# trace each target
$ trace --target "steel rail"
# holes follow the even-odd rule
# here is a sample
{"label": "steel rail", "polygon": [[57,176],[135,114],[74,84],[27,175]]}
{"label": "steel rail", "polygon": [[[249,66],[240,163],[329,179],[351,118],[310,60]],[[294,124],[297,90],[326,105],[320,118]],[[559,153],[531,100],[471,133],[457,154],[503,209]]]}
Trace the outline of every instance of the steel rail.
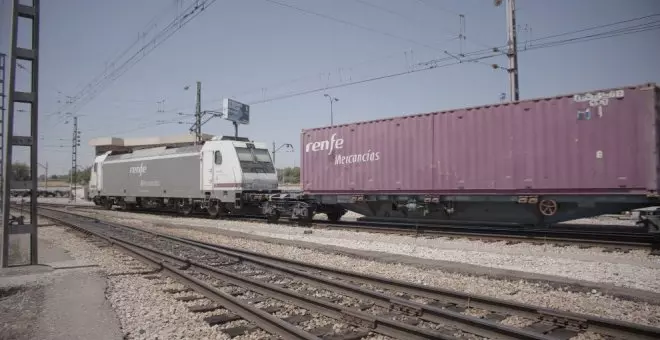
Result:
{"label": "steel rail", "polygon": [[[308,309],[338,320],[387,336],[405,339],[456,339],[451,336],[430,330],[421,329],[404,323],[369,314],[358,310],[352,309],[314,298],[286,289],[270,283],[264,282],[235,273],[167,253],[142,245],[131,243],[132,246],[142,249],[179,262],[185,263],[191,268],[215,278],[282,301],[288,301],[300,307]],[[115,238],[110,237],[118,242],[127,242]],[[514,338],[518,340],[527,338]]]}
{"label": "steel rail", "polygon": [[[390,297],[352,285],[345,284],[310,274],[307,271],[321,271],[348,280],[377,286],[410,294],[458,304],[468,304],[473,307],[535,319],[540,318],[558,323],[577,325],[581,328],[603,334],[614,336],[632,337],[636,339],[660,339],[660,328],[574,313],[543,308],[531,305],[507,301],[471,294],[431,287],[373,275],[367,275],[321,265],[316,265],[235,248],[173,236],[115,223],[100,222],[110,226],[130,229],[212,251],[304,278],[345,292],[360,298],[369,297],[384,306],[388,304],[394,309],[408,312],[430,321],[456,324],[463,328],[475,326],[470,319],[454,319],[465,315],[402,299]],[[509,330],[489,329],[502,337]],[[98,220],[94,218],[69,212],[59,212],[79,217]],[[493,333],[486,334],[482,327],[480,332],[473,328],[474,333],[492,337]],[[479,324],[484,327],[501,326],[495,322],[490,324]]]}
{"label": "steel rail", "polygon": [[[483,296],[421,285],[374,275],[367,275],[331,267],[306,263],[245,250],[177,237],[148,231],[144,231],[159,237],[163,237],[186,244],[198,246],[208,250],[215,250],[224,255],[237,257],[242,260],[283,271],[297,274],[313,280],[337,287],[343,286],[340,282],[321,278],[302,271],[321,271],[351,281],[374,285],[400,292],[463,305],[468,304],[472,307],[535,319],[540,318],[559,323],[576,325],[586,330],[617,337],[640,339],[660,339],[660,328],[592,316],[565,311],[561,311]],[[402,310],[409,310],[415,313],[427,313],[427,318],[422,314],[422,319],[435,320],[442,317],[434,307],[397,298],[389,298],[393,306]],[[285,263],[284,267],[276,263]]]}
{"label": "steel rail", "polygon": [[[594,228],[590,231],[579,230],[573,227],[533,228],[518,226],[508,226],[468,225],[432,224],[372,221],[339,221],[333,222],[321,220],[314,220],[311,228],[357,231],[388,233],[397,233],[418,236],[450,236],[529,242],[537,241],[546,243],[550,242],[572,244],[586,244],[594,246],[647,248],[656,246],[660,241],[660,237],[641,231],[643,229],[636,227],[628,227],[631,231],[612,230],[613,226],[607,225],[606,231],[599,231]],[[252,219],[261,221],[265,218],[256,216],[237,216],[233,218],[247,222]],[[78,208],[105,211],[95,206],[74,206]],[[72,207],[73,205],[46,203],[45,205],[64,207]],[[140,211],[135,213],[147,213],[160,215],[164,212]],[[197,218],[208,218],[204,215],[199,216],[190,216]],[[292,223],[293,221],[279,223]]]}
{"label": "steel rail", "polygon": [[[142,262],[159,269],[166,275],[199,293],[212,301],[217,303],[246,320],[253,322],[260,328],[272,334],[278,335],[285,339],[321,340],[322,339],[278,318],[258,308],[252,306],[206,283],[187,274],[182,270],[178,269],[151,255],[144,252],[145,247],[91,230],[73,222],[41,212],[38,213],[44,217],[73,228],[83,231],[87,234],[96,236],[106,241],[113,246],[117,246]],[[154,250],[148,251],[162,257],[166,257],[187,265],[193,265],[190,261]]]}
{"label": "steel rail", "polygon": [[[136,255],[140,258],[158,265],[169,273],[175,274],[173,278],[188,285],[191,280],[191,288],[203,295],[225,306],[229,304],[228,309],[243,317],[256,323],[261,326],[260,320],[252,318],[246,313],[240,313],[243,308],[250,308],[263,317],[274,318],[287,325],[289,324],[247,304],[243,305],[234,298],[227,294],[170,266],[144,253],[148,252],[183,264],[188,268],[193,268],[214,278],[240,286],[280,300],[292,302],[301,307],[310,309],[332,318],[348,323],[361,328],[388,336],[403,339],[426,339],[455,340],[455,337],[438,332],[415,327],[404,323],[365,313],[361,311],[340,306],[319,299],[315,299],[280,287],[276,285],[241,276],[241,275],[207,265],[141,245],[112,236],[105,235],[83,228],[86,232],[103,238],[113,245],[118,245]],[[69,226],[75,226],[76,222],[69,221],[41,212],[42,216]],[[550,339],[534,337],[535,338],[510,338],[513,339]],[[215,297],[217,293],[224,295],[222,300]],[[283,335],[276,329],[271,329],[274,334]],[[311,339],[320,339],[310,334]],[[289,336],[284,338],[298,339]],[[68,213],[59,211],[58,213],[66,214]]]}

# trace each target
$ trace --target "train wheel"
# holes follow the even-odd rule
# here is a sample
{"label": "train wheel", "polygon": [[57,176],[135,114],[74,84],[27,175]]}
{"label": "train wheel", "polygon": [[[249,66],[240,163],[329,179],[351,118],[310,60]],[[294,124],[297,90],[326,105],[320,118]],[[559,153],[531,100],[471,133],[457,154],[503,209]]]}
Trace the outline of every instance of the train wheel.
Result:
{"label": "train wheel", "polygon": [[193,206],[189,204],[186,204],[182,202],[178,206],[178,211],[181,215],[185,216],[189,216],[192,214],[193,210]]}
{"label": "train wheel", "polygon": [[275,223],[280,219],[281,215],[279,211],[278,210],[274,210],[271,214],[267,215],[267,222],[270,223]]}
{"label": "train wheel", "polygon": [[326,213],[328,221],[335,222],[339,221],[341,219],[342,215],[339,211],[331,211],[333,212]]}
{"label": "train wheel", "polygon": [[207,209],[208,212],[210,217],[216,219],[214,218],[218,218],[220,214],[220,208],[218,204],[212,204],[214,205],[209,205]]}
{"label": "train wheel", "polygon": [[112,200],[105,198],[102,203],[104,208],[107,210],[111,210],[113,205],[113,204]]}
{"label": "train wheel", "polygon": [[542,215],[547,216],[551,216],[555,215],[558,210],[558,205],[556,201],[552,200],[543,200],[539,202],[539,210]]}

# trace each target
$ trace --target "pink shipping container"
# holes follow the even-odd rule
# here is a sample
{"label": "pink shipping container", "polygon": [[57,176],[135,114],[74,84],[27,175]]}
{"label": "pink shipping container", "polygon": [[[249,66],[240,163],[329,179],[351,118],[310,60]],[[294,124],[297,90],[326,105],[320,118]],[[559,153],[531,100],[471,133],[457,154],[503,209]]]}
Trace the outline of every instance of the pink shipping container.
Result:
{"label": "pink shipping container", "polygon": [[304,130],[302,134],[301,152],[302,182],[303,190],[308,194],[411,193],[494,195],[505,194],[648,194],[658,191],[660,132],[658,122],[660,108],[659,91],[654,83],[639,86],[619,88],[508,103],[438,112]]}

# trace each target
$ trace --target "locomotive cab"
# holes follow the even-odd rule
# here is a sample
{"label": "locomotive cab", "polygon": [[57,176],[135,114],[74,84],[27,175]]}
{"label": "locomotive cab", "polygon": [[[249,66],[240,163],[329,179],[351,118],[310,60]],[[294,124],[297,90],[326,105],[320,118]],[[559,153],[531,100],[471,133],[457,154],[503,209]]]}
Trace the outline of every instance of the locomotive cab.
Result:
{"label": "locomotive cab", "polygon": [[278,187],[277,175],[268,150],[264,143],[255,143],[243,138],[223,137],[216,137],[209,141],[205,142],[201,150],[201,172],[200,176],[202,192],[206,199],[205,208],[211,216],[216,217],[228,214],[258,214],[260,210],[260,203],[265,194],[275,191]]}
{"label": "locomotive cab", "polygon": [[100,204],[99,198],[100,194],[103,189],[102,180],[102,167],[103,161],[112,153],[109,151],[104,154],[95,157],[94,162],[91,168],[90,174],[90,178],[88,188],[89,197],[96,205]]}
{"label": "locomotive cab", "polygon": [[231,192],[270,192],[277,189],[278,185],[277,176],[268,149],[264,143],[257,143],[246,140],[228,140],[224,137],[216,138],[205,143],[202,149],[201,185],[204,192],[212,198],[218,199],[224,202],[233,201],[235,196]]}

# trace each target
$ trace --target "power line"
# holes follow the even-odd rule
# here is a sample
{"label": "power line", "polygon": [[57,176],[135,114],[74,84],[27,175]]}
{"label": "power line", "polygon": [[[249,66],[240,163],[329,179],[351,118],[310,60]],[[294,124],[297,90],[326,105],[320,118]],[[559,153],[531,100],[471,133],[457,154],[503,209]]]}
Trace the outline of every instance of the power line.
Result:
{"label": "power line", "polygon": [[[77,92],[76,97],[82,96],[86,90],[99,81],[105,76],[107,76],[109,69],[108,65],[113,66],[120,61],[123,56],[124,56],[132,49],[141,41],[143,41],[146,35],[160,19],[163,15],[165,11],[155,16],[145,25],[143,29],[138,32],[138,37],[125,49],[118,54],[115,58],[108,62],[106,62],[106,66],[103,71],[97,75],[88,83],[82,86]],[[62,113],[67,104],[73,104],[69,100],[65,105],[61,106],[54,114]],[[177,2],[180,0],[176,0]]]}
{"label": "power line", "polygon": [[90,83],[81,90],[74,98],[72,102],[73,106],[68,111],[74,114],[94,98],[136,64],[158,47],[175,33],[217,1],[215,0],[197,0],[188,6],[182,14],[178,15],[164,28],[160,31],[150,40],[142,45],[142,47],[110,72],[105,71],[99,79]]}
{"label": "power line", "polygon": [[[249,103],[251,105],[255,105],[309,94],[323,91],[329,89],[333,89],[386,79],[433,69],[446,67],[464,63],[480,63],[482,60],[498,56],[500,54],[491,54],[494,52],[486,49],[472,52],[464,55],[473,58],[460,59],[452,63],[446,64],[440,64],[455,58],[452,54],[448,57],[441,58],[418,64],[419,68],[366,79],[332,86],[312,89],[256,101]],[[570,43],[574,43],[634,33],[639,33],[652,30],[659,29],[660,25],[651,26],[630,31],[623,31],[619,29],[585,36],[577,38],[566,39],[547,43],[543,45],[534,45],[520,51],[527,51],[558,46]],[[490,52],[490,55],[483,55]],[[587,30],[579,30],[583,32]],[[507,47],[503,45],[501,48]],[[545,37],[539,39],[545,39]]]}
{"label": "power line", "polygon": [[[478,50],[466,53],[464,58],[460,58],[450,54],[447,57],[439,58],[415,64],[415,69],[397,72],[356,81],[306,90],[282,95],[251,102],[250,105],[254,105],[301,96],[322,91],[372,82],[430,70],[452,66],[465,63],[479,63],[491,66],[497,66],[494,64],[487,64],[482,61],[486,59],[496,57],[501,55],[498,50],[507,46],[502,46],[494,48]],[[613,29],[593,34],[547,42],[536,45],[532,45],[520,50],[521,53],[528,51],[553,47],[573,43],[585,42],[593,40],[620,36],[645,32],[660,29],[660,24],[655,24],[658,22],[653,22],[644,24],[632,26],[627,28],[621,28]],[[541,41],[546,40],[550,37],[558,37],[570,35],[576,32],[585,32],[600,28],[611,27],[624,23],[627,23],[642,19],[640,18],[633,19],[572,31],[534,39],[531,41]],[[162,125],[177,123],[176,121],[155,123],[150,123],[127,130],[112,132],[115,133],[124,133],[131,132]],[[660,16],[660,13],[643,17],[644,18]]]}
{"label": "power line", "polygon": [[262,0],[282,7],[287,8],[307,14],[323,18],[329,20],[337,22],[350,26],[374,33],[392,38],[425,47],[434,50],[438,50],[438,47],[434,46],[408,38],[376,29],[370,27],[355,23],[328,15],[316,12],[285,3],[279,1],[273,0]]}
{"label": "power line", "polygon": [[658,17],[660,17],[660,13],[655,13],[657,14],[652,14],[620,21],[612,23],[605,24],[594,26],[589,27],[577,30],[550,35],[543,37],[529,40],[531,42],[543,40],[569,35],[605,28],[633,22]]}
{"label": "power line", "polygon": [[[415,25],[419,25],[419,20],[389,9],[383,6],[374,4],[365,0],[352,0],[359,3],[365,6],[373,8],[390,14],[404,19],[415,24]],[[454,40],[459,38],[459,34],[445,28],[444,30],[448,32],[450,37]]]}
{"label": "power line", "polygon": [[438,11],[445,12],[456,15],[460,15],[462,14],[448,9],[444,7],[437,4],[437,2],[434,2],[433,5],[430,4],[424,0],[415,0],[418,2],[428,7]]}

